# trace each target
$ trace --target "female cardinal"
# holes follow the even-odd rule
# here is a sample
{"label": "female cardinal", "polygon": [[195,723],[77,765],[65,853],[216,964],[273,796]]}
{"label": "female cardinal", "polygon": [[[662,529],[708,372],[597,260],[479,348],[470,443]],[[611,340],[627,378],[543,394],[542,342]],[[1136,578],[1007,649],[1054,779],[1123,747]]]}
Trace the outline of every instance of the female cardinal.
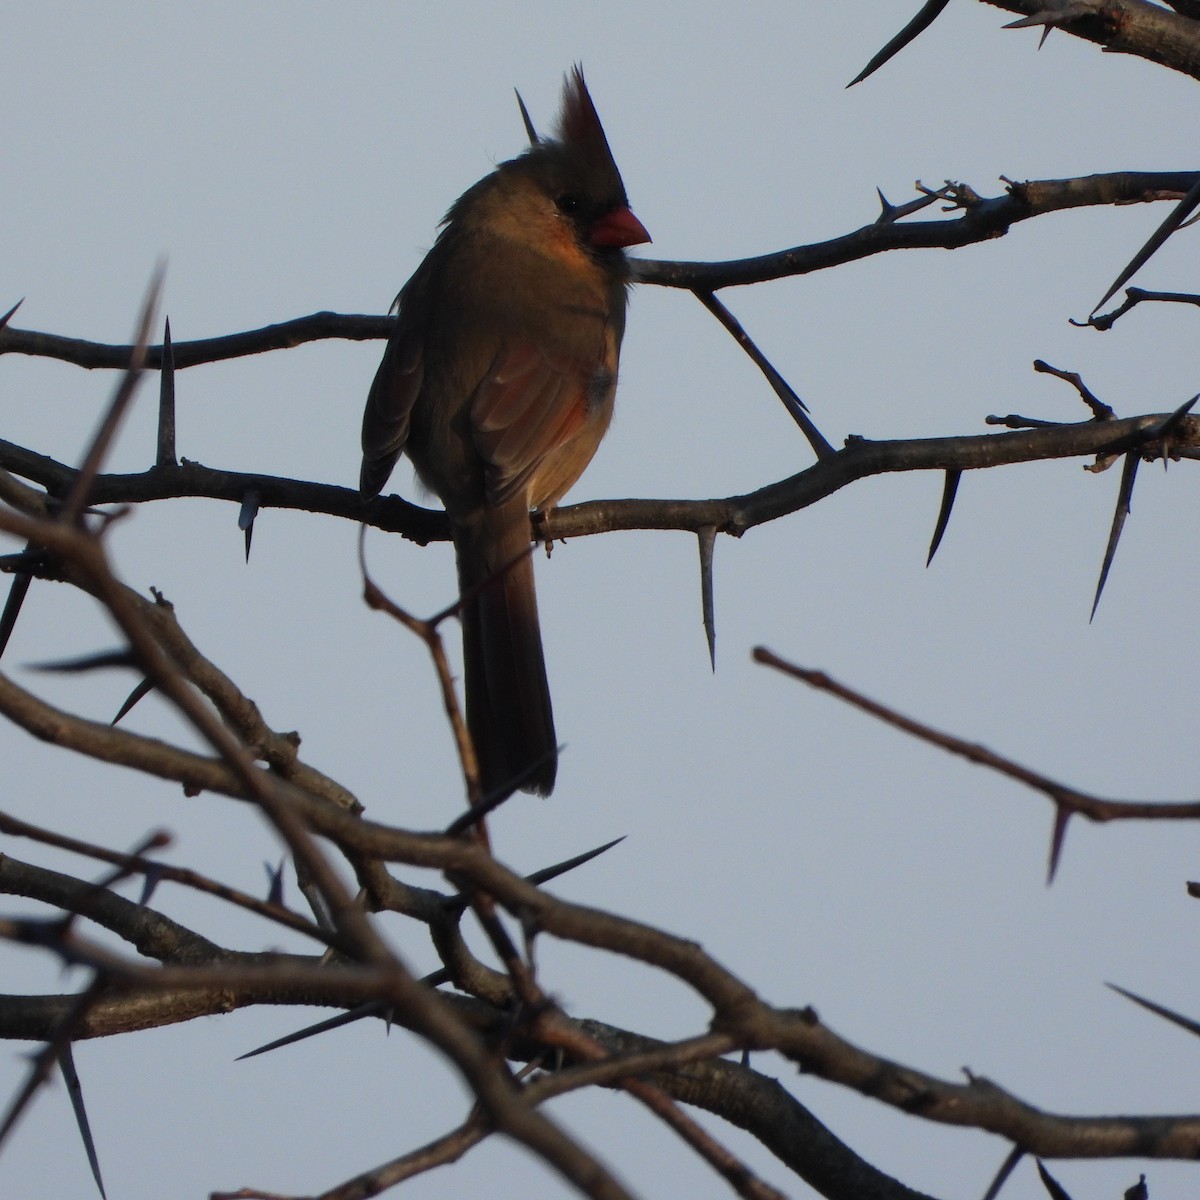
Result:
{"label": "female cardinal", "polygon": [[363,419],[360,491],[368,497],[379,494],[402,450],[408,453],[422,482],[439,496],[450,518],[457,559],[463,633],[467,721],[478,758],[485,792],[509,783],[546,795],[554,788],[557,746],[539,628],[530,547],[530,509],[552,507],[574,483],[592,458],[611,420],[630,273],[623,248],[651,240],[634,213],[579,67],[566,77],[556,139],[535,144],[470,188],[450,209],[436,242],[397,298],[398,319],[370,392]]}

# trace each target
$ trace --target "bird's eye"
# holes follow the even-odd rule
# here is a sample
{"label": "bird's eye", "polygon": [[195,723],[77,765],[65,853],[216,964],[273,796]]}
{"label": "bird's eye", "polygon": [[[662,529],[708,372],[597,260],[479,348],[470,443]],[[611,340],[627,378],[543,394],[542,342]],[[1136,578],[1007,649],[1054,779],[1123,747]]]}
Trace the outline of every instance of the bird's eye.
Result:
{"label": "bird's eye", "polygon": [[566,215],[570,215],[576,213],[579,209],[581,205],[581,201],[576,195],[569,193],[565,193],[558,196],[555,201],[557,208]]}

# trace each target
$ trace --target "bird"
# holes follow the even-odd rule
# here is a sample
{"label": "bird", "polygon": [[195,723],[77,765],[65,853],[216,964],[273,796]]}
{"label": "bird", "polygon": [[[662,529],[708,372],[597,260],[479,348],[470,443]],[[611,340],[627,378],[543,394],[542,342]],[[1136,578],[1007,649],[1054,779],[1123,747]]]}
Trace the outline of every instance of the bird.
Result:
{"label": "bird", "polygon": [[482,796],[506,787],[549,796],[556,780],[558,747],[539,624],[531,551],[531,510],[552,508],[577,481],[599,446],[612,418],[631,269],[625,249],[651,240],[629,205],[626,190],[579,65],[564,77],[561,107],[552,138],[538,138],[521,103],[531,146],[471,186],[449,209],[433,245],[394,301],[397,317],[368,396],[363,417],[360,493],[368,499],[381,493],[401,453],[408,454],[420,482],[440,499],[448,515],[456,557],[462,631],[466,721],[479,767]]}

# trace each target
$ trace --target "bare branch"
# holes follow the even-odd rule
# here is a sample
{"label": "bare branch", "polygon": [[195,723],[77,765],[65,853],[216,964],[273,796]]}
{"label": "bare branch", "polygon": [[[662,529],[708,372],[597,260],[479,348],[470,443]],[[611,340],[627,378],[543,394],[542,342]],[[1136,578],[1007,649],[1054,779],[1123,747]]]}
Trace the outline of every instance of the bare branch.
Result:
{"label": "bare branch", "polygon": [[1200,31],[1192,19],[1143,0],[983,0],[988,4],[1028,18],[1030,23],[1052,25],[1068,34],[1097,44],[1109,51],[1133,55],[1200,79]]}
{"label": "bare branch", "polygon": [[[1177,172],[1119,172],[1057,180],[1010,182],[1006,194],[988,200],[964,189],[955,219],[907,223],[891,216],[829,241],[793,248],[748,259],[706,263],[638,259],[633,265],[637,281],[702,292],[810,273],[897,249],[959,248],[1004,235],[1012,225],[1040,216],[1073,208],[1181,199],[1198,181],[1197,171]],[[251,331],[172,345],[172,354],[176,370],[330,339],[371,340],[388,338],[395,320],[390,317],[320,312]],[[99,343],[8,327],[0,328],[0,354],[14,353],[53,358],[89,369],[125,369],[134,347]],[[164,355],[163,345],[151,345],[146,348],[145,366],[160,369]],[[1135,0],[1118,0],[1125,7]],[[1019,5],[1002,5],[1021,12]]]}
{"label": "bare branch", "polygon": [[1046,795],[1056,806],[1096,822],[1119,820],[1200,820],[1200,801],[1178,802],[1157,802],[1104,800],[1079,791],[1031,770],[976,743],[967,742],[909,718],[832,679],[826,673],[801,667],[780,658],[764,647],[757,647],[753,654],[754,660],[830,694],[910,735],[1004,775]]}

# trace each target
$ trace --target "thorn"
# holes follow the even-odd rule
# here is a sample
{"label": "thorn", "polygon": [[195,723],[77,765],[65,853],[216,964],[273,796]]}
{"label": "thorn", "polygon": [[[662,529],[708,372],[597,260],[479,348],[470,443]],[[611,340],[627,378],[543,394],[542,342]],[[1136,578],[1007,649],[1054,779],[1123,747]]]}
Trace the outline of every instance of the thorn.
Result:
{"label": "thorn", "polygon": [[251,489],[245,493],[239,513],[238,520],[238,527],[244,532],[245,554],[245,560],[248,564],[253,533],[254,522],[260,507],[260,495],[257,490]]}
{"label": "thorn", "polygon": [[23,302],[23,298],[15,303],[9,310],[0,317],[0,329],[6,327],[10,319],[17,311]]}
{"label": "thorn", "polygon": [[71,1044],[68,1040],[63,1046],[58,1058],[60,1070],[65,1082],[78,1129],[85,1149],[92,1175],[102,1199],[106,1200],[106,1195],[101,1176],[100,1168],[93,1138],[85,1109],[81,1084],[74,1062]]}
{"label": "thorn", "polygon": [[541,141],[529,115],[529,109],[524,106],[524,102],[521,97],[521,93],[512,88],[517,98],[517,108],[521,108],[521,123],[526,129],[526,136],[529,140],[529,145],[535,146]]}
{"label": "thorn", "polygon": [[76,474],[75,480],[60,509],[59,519],[68,524],[78,524],[87,505],[87,497],[136,390],[144,368],[150,327],[156,311],[165,273],[165,264],[160,262],[154,271],[143,302],[129,364],[115,390],[107,410]]}
{"label": "thorn", "polygon": [[995,1200],[1007,1179],[1026,1152],[1018,1146],[1014,1146],[1007,1156],[985,1194],[982,1200]]}
{"label": "thorn", "polygon": [[156,464],[160,466],[173,466],[177,464],[176,451],[175,390],[175,365],[169,320],[168,316],[164,323],[164,332],[161,361]]}
{"label": "thorn", "polygon": [[1183,223],[1200,202],[1200,180],[1198,180],[1179,202],[1130,261],[1092,310],[1090,315],[1094,315],[1133,276]]}
{"label": "thorn", "polygon": [[32,574],[28,572],[20,572],[14,575],[3,611],[0,615],[0,657],[6,649],[32,580]]}
{"label": "thorn", "polygon": [[375,1000],[299,1030],[256,1048],[237,1057],[234,1061],[243,1061],[316,1035],[354,1022],[366,1017],[387,1011],[388,1007],[385,1001]]}
{"label": "thorn", "polygon": [[92,886],[97,891],[111,889],[115,884],[141,873],[140,861],[150,852],[163,849],[171,845],[172,837],[162,829],[150,834],[132,848],[125,860],[117,864],[105,875],[96,880]]}
{"label": "thorn", "polygon": [[283,885],[284,869],[287,857],[280,859],[278,866],[273,866],[269,863],[263,863],[268,879],[268,887],[267,902],[282,907],[284,906],[284,896]]}
{"label": "thorn", "polygon": [[540,139],[533,124],[525,104],[518,90],[514,88],[514,90],[525,130],[531,146],[535,146],[540,143]]}
{"label": "thorn", "polygon": [[[32,1064],[24,1083],[10,1101],[0,1123],[0,1147],[4,1144],[40,1089],[47,1081],[54,1067],[78,1026],[107,984],[97,976],[75,997],[67,1012],[60,1018],[50,1041],[28,1056]],[[43,944],[56,950],[66,966],[71,964],[71,956],[62,939],[64,921],[55,920],[48,922],[21,922],[20,940],[27,941],[31,936],[45,939],[30,944]]]}
{"label": "thorn", "polygon": [[143,887],[138,902],[139,907],[145,907],[152,897],[163,877],[164,870],[161,864],[152,863],[143,869]]}
{"label": "thorn", "polygon": [[1095,15],[1093,0],[1052,0],[1047,6],[1034,14],[1006,24],[1001,28],[1008,29],[1018,29],[1040,26],[1050,27],[1064,25],[1072,20]]}
{"label": "thorn", "polygon": [[1163,420],[1153,434],[1153,438],[1166,438],[1171,436],[1178,428],[1184,416],[1188,415],[1200,399],[1200,392],[1179,406]]}
{"label": "thorn", "polygon": [[836,452],[814,425],[803,402],[779,372],[762,353],[737,320],[712,291],[695,290],[696,297],[716,318],[762,372],[794,421],[799,425],[818,458],[832,457]]}
{"label": "thorn", "polygon": [[1089,620],[1089,624],[1094,618],[1101,595],[1105,585],[1126,518],[1131,510],[1131,498],[1139,460],[1138,452],[1134,450],[1127,453],[1123,467],[1119,494],[1100,575]]}
{"label": "thorn", "polygon": [[926,568],[930,565],[935,554],[940,545],[949,521],[962,473],[961,469],[946,469],[943,492],[940,509],[926,560]]}
{"label": "thorn", "polygon": [[1106,986],[1146,1010],[1200,1037],[1200,1022],[1187,1017],[1175,1011],[1147,999],[1120,986],[1109,982]]}
{"label": "thorn", "polygon": [[[625,834],[596,848],[559,863],[542,868],[523,877],[526,881],[538,885],[551,881],[596,858],[625,840]],[[443,905],[448,912],[462,911],[466,906],[467,900],[461,892],[445,898]],[[438,972],[423,981],[437,980],[430,986],[436,986],[445,981]]]}
{"label": "thorn", "polygon": [[625,834],[596,848],[554,865],[539,870],[525,877],[527,881],[539,885],[562,876],[572,870],[589,862],[610,850],[625,840]]}
{"label": "thorn", "polygon": [[1170,443],[1184,416],[1188,415],[1200,398],[1200,394],[1197,394],[1173,411],[1160,425],[1154,436],[1162,440],[1161,455],[1164,471],[1168,469],[1171,451]]}
{"label": "thorn", "polygon": [[484,796],[448,825],[444,832],[447,837],[457,836],[476,826],[482,827],[483,819],[517,793],[525,782],[536,775],[546,764],[565,751],[566,745],[559,745],[555,750],[541,755],[516,775]]}
{"label": "thorn", "polygon": [[1035,1159],[1040,1178],[1047,1192],[1053,1200],[1071,1200],[1070,1196],[1065,1190],[1049,1173],[1040,1159]]}
{"label": "thorn", "polygon": [[1068,823],[1073,812],[1060,803],[1055,806],[1055,817],[1047,871],[1047,887],[1053,884],[1060,861]]}
{"label": "thorn", "polygon": [[153,690],[154,686],[149,678],[145,678],[137,684],[123,703],[110,723],[115,726],[127,715],[138,702]]}
{"label": "thorn", "polygon": [[852,87],[867,78],[903,49],[931,24],[948,4],[949,0],[928,0],[913,19],[879,51],[847,86]]}
{"label": "thorn", "polygon": [[26,664],[27,669],[47,673],[81,674],[100,669],[137,667],[137,663],[131,651],[127,647],[66,660],[61,660]]}
{"label": "thorn", "polygon": [[704,526],[697,531],[700,564],[702,613],[703,622],[710,658],[711,668],[715,674],[715,612],[713,592],[713,559],[716,531],[715,526]]}

